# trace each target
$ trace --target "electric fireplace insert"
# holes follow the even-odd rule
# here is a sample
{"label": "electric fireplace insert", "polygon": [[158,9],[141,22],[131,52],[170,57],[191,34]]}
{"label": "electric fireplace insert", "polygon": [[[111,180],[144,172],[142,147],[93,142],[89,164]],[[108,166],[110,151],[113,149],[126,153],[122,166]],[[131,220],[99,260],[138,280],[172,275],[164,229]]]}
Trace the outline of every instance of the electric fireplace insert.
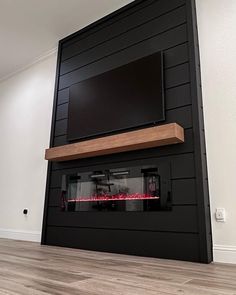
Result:
{"label": "electric fireplace insert", "polygon": [[62,210],[67,211],[148,211],[171,210],[171,195],[170,172],[170,166],[167,164],[162,164],[157,166],[129,167],[124,168],[99,170],[72,174],[62,176],[61,203]]}

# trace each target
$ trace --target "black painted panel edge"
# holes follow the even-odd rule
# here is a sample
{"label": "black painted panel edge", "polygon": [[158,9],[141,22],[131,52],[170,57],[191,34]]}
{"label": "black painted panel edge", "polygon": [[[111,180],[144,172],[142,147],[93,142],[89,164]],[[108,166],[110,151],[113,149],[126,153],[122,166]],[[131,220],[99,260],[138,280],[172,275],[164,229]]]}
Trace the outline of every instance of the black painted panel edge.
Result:
{"label": "black painted panel edge", "polygon": [[[54,133],[56,121],[56,117],[57,103],[58,96],[59,76],[59,72],[61,60],[61,43],[60,41],[58,45],[57,62],[56,68],[55,83],[54,95],[53,106],[52,115],[51,126],[50,141],[49,146],[52,147],[53,145],[54,137]],[[44,209],[43,216],[42,229],[41,244],[46,244],[47,223],[48,209],[49,198],[50,182],[51,178],[52,162],[49,161],[48,164],[47,170],[46,189],[45,196]]]}
{"label": "black painted panel edge", "polygon": [[[199,261],[198,234],[161,232],[156,232],[121,230],[79,228],[55,227],[49,226],[47,239],[47,244],[52,245],[98,251],[134,255],[163,258],[169,257],[169,259],[177,259],[197,262]],[[63,241],[59,238],[63,236]]]}
{"label": "black painted panel edge", "polygon": [[[62,212],[60,207],[49,207],[48,226],[84,227],[91,228],[116,229],[129,230],[152,231],[181,232],[194,233],[198,233],[197,212],[197,206],[193,205],[186,206],[173,206],[171,210],[167,211],[145,212]],[[112,224],[109,222],[113,219]]]}
{"label": "black painted panel edge", "polygon": [[205,137],[203,130],[204,123],[203,118],[201,85],[200,68],[199,46],[198,41],[197,23],[196,14],[196,7],[195,0],[190,0],[186,2],[187,18],[188,36],[190,47],[189,45],[190,68],[191,85],[192,105],[193,127],[194,132],[195,152],[196,189],[198,201],[199,223],[199,232],[200,262],[210,263],[213,259],[212,248],[212,241],[210,233],[211,233],[211,228],[209,200],[209,195],[205,180],[203,176],[207,174],[207,170],[206,163],[204,163]]}

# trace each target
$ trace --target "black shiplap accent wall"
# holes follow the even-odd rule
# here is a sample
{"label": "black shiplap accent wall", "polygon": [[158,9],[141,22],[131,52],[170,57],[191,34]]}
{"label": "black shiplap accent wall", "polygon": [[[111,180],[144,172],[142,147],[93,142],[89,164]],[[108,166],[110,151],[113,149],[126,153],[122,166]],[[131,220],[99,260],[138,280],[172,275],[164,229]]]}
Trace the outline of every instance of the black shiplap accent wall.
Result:
{"label": "black shiplap accent wall", "polygon": [[[42,241],[43,244],[73,247],[96,250],[204,262],[212,261],[211,231],[204,135],[197,35],[195,13],[195,4],[193,0],[143,0],[134,2],[76,33],[60,41],[59,46],[54,106],[51,134],[51,147],[67,144],[67,114],[69,95],[69,87],[73,84],[150,54],[162,50],[164,54],[164,66],[166,109],[166,122],[177,122],[185,128],[185,143],[177,145],[150,149],[60,163],[49,163],[48,170]],[[124,166],[128,160],[130,165],[166,162],[171,163],[171,171],[173,210],[168,212],[60,212],[60,196],[61,176],[65,173],[90,170],[94,170],[99,166],[104,168]]]}

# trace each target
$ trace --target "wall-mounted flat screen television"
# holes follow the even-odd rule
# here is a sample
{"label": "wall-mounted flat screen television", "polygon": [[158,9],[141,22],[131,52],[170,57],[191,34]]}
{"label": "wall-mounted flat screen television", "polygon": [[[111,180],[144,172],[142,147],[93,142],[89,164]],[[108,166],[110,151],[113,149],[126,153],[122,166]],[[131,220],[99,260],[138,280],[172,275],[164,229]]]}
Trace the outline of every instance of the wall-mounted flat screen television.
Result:
{"label": "wall-mounted flat screen television", "polygon": [[153,125],[165,119],[164,102],[163,77],[163,57],[161,52],[159,52],[134,61],[109,71],[82,81],[71,86],[69,90],[68,127],[68,140],[71,141],[111,134],[117,132],[126,131],[135,128]]}

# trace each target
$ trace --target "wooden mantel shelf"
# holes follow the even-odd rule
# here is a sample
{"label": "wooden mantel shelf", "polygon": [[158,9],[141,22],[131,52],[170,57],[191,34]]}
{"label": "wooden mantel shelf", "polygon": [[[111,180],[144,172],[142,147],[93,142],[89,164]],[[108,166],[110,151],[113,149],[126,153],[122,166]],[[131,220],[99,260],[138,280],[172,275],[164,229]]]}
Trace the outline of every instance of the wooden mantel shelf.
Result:
{"label": "wooden mantel shelf", "polygon": [[182,127],[175,123],[168,124],[132,131],[109,136],[93,139],[71,144],[46,149],[45,155],[45,159],[51,161],[66,161],[78,159],[98,156],[129,151],[150,148],[167,145],[175,144],[184,142],[184,131]]}

